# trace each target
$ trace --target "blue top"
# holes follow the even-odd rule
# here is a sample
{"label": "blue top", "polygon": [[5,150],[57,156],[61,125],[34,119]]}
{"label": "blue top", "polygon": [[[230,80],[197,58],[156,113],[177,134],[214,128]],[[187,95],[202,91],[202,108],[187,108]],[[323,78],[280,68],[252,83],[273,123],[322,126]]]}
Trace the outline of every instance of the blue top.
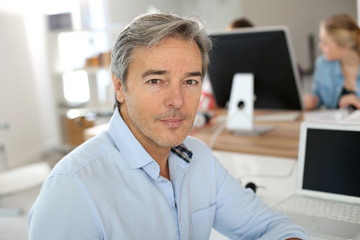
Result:
{"label": "blue top", "polygon": [[[344,77],[342,73],[341,66],[339,61],[329,61],[324,58],[324,56],[320,56],[316,61],[313,84],[312,89],[312,94],[315,95],[319,98],[318,107],[325,105],[329,109],[334,109],[338,107],[338,104],[343,87],[344,81]],[[357,75],[357,89],[356,94],[359,99],[360,97],[360,70]]]}
{"label": "blue top", "polygon": [[145,150],[133,135],[116,110],[110,122],[109,129],[78,147],[59,162],[43,185],[40,193],[28,215],[29,240],[55,239],[84,239],[88,240],[97,239],[162,239],[166,240],[181,239],[209,239],[212,227],[233,239],[282,239],[293,237],[308,239],[303,230],[292,223],[285,217],[264,204],[252,191],[241,186],[237,180],[229,175],[205,144],[191,137],[186,138],[182,146],[174,150],[187,151],[186,146],[191,148],[192,155],[171,151],[168,159],[171,182],[159,175],[159,166]]}

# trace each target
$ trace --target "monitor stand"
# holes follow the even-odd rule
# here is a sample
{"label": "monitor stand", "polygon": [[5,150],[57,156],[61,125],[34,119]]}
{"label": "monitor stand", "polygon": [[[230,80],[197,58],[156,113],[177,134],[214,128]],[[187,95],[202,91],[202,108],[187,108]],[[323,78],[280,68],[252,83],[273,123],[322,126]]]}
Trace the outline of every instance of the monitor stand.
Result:
{"label": "monitor stand", "polygon": [[231,132],[237,135],[245,135],[258,136],[267,132],[275,128],[273,126],[263,125],[254,125],[254,79],[253,74],[249,73],[236,73],[234,76],[231,90],[230,97],[228,112],[226,123],[226,128]]}
{"label": "monitor stand", "polygon": [[276,127],[269,125],[255,125],[257,126],[253,126],[253,128],[249,130],[230,130],[234,135],[251,136],[259,136],[274,129]]}

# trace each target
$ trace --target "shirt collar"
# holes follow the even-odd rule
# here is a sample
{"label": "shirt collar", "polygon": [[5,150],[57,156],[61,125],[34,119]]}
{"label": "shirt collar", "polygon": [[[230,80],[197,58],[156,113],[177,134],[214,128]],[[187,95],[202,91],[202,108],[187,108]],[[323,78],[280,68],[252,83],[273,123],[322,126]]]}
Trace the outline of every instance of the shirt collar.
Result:
{"label": "shirt collar", "polygon": [[119,112],[118,108],[116,108],[110,121],[109,128],[109,133],[115,146],[119,151],[121,155],[124,160],[124,162],[129,169],[133,169],[142,167],[154,161],[150,155],[147,152],[136,138],[123,120]]}
{"label": "shirt collar", "polygon": [[171,148],[171,151],[186,162],[189,163],[190,163],[191,159],[193,155],[193,153],[183,144],[176,146]]}

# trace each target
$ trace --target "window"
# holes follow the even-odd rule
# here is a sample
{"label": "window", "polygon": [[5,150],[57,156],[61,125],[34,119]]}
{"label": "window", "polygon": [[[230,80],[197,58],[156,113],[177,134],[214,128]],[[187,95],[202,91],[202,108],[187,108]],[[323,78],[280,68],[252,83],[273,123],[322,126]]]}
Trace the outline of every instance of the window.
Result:
{"label": "window", "polygon": [[73,71],[65,72],[63,75],[63,84],[64,96],[67,103],[72,106],[79,105],[83,104],[88,102],[90,98],[90,94],[88,76],[85,70],[79,70],[77,71]]}

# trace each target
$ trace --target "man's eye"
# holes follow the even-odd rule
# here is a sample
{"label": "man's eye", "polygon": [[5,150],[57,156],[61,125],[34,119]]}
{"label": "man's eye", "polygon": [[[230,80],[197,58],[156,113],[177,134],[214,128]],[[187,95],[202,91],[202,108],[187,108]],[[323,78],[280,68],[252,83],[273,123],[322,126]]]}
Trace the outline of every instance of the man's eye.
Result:
{"label": "man's eye", "polygon": [[190,85],[197,85],[198,83],[198,81],[190,79],[191,80],[187,80],[186,79],[185,84]]}
{"label": "man's eye", "polygon": [[147,83],[154,84],[159,84],[160,82],[160,80],[158,79],[152,79],[147,81],[149,82]]}

